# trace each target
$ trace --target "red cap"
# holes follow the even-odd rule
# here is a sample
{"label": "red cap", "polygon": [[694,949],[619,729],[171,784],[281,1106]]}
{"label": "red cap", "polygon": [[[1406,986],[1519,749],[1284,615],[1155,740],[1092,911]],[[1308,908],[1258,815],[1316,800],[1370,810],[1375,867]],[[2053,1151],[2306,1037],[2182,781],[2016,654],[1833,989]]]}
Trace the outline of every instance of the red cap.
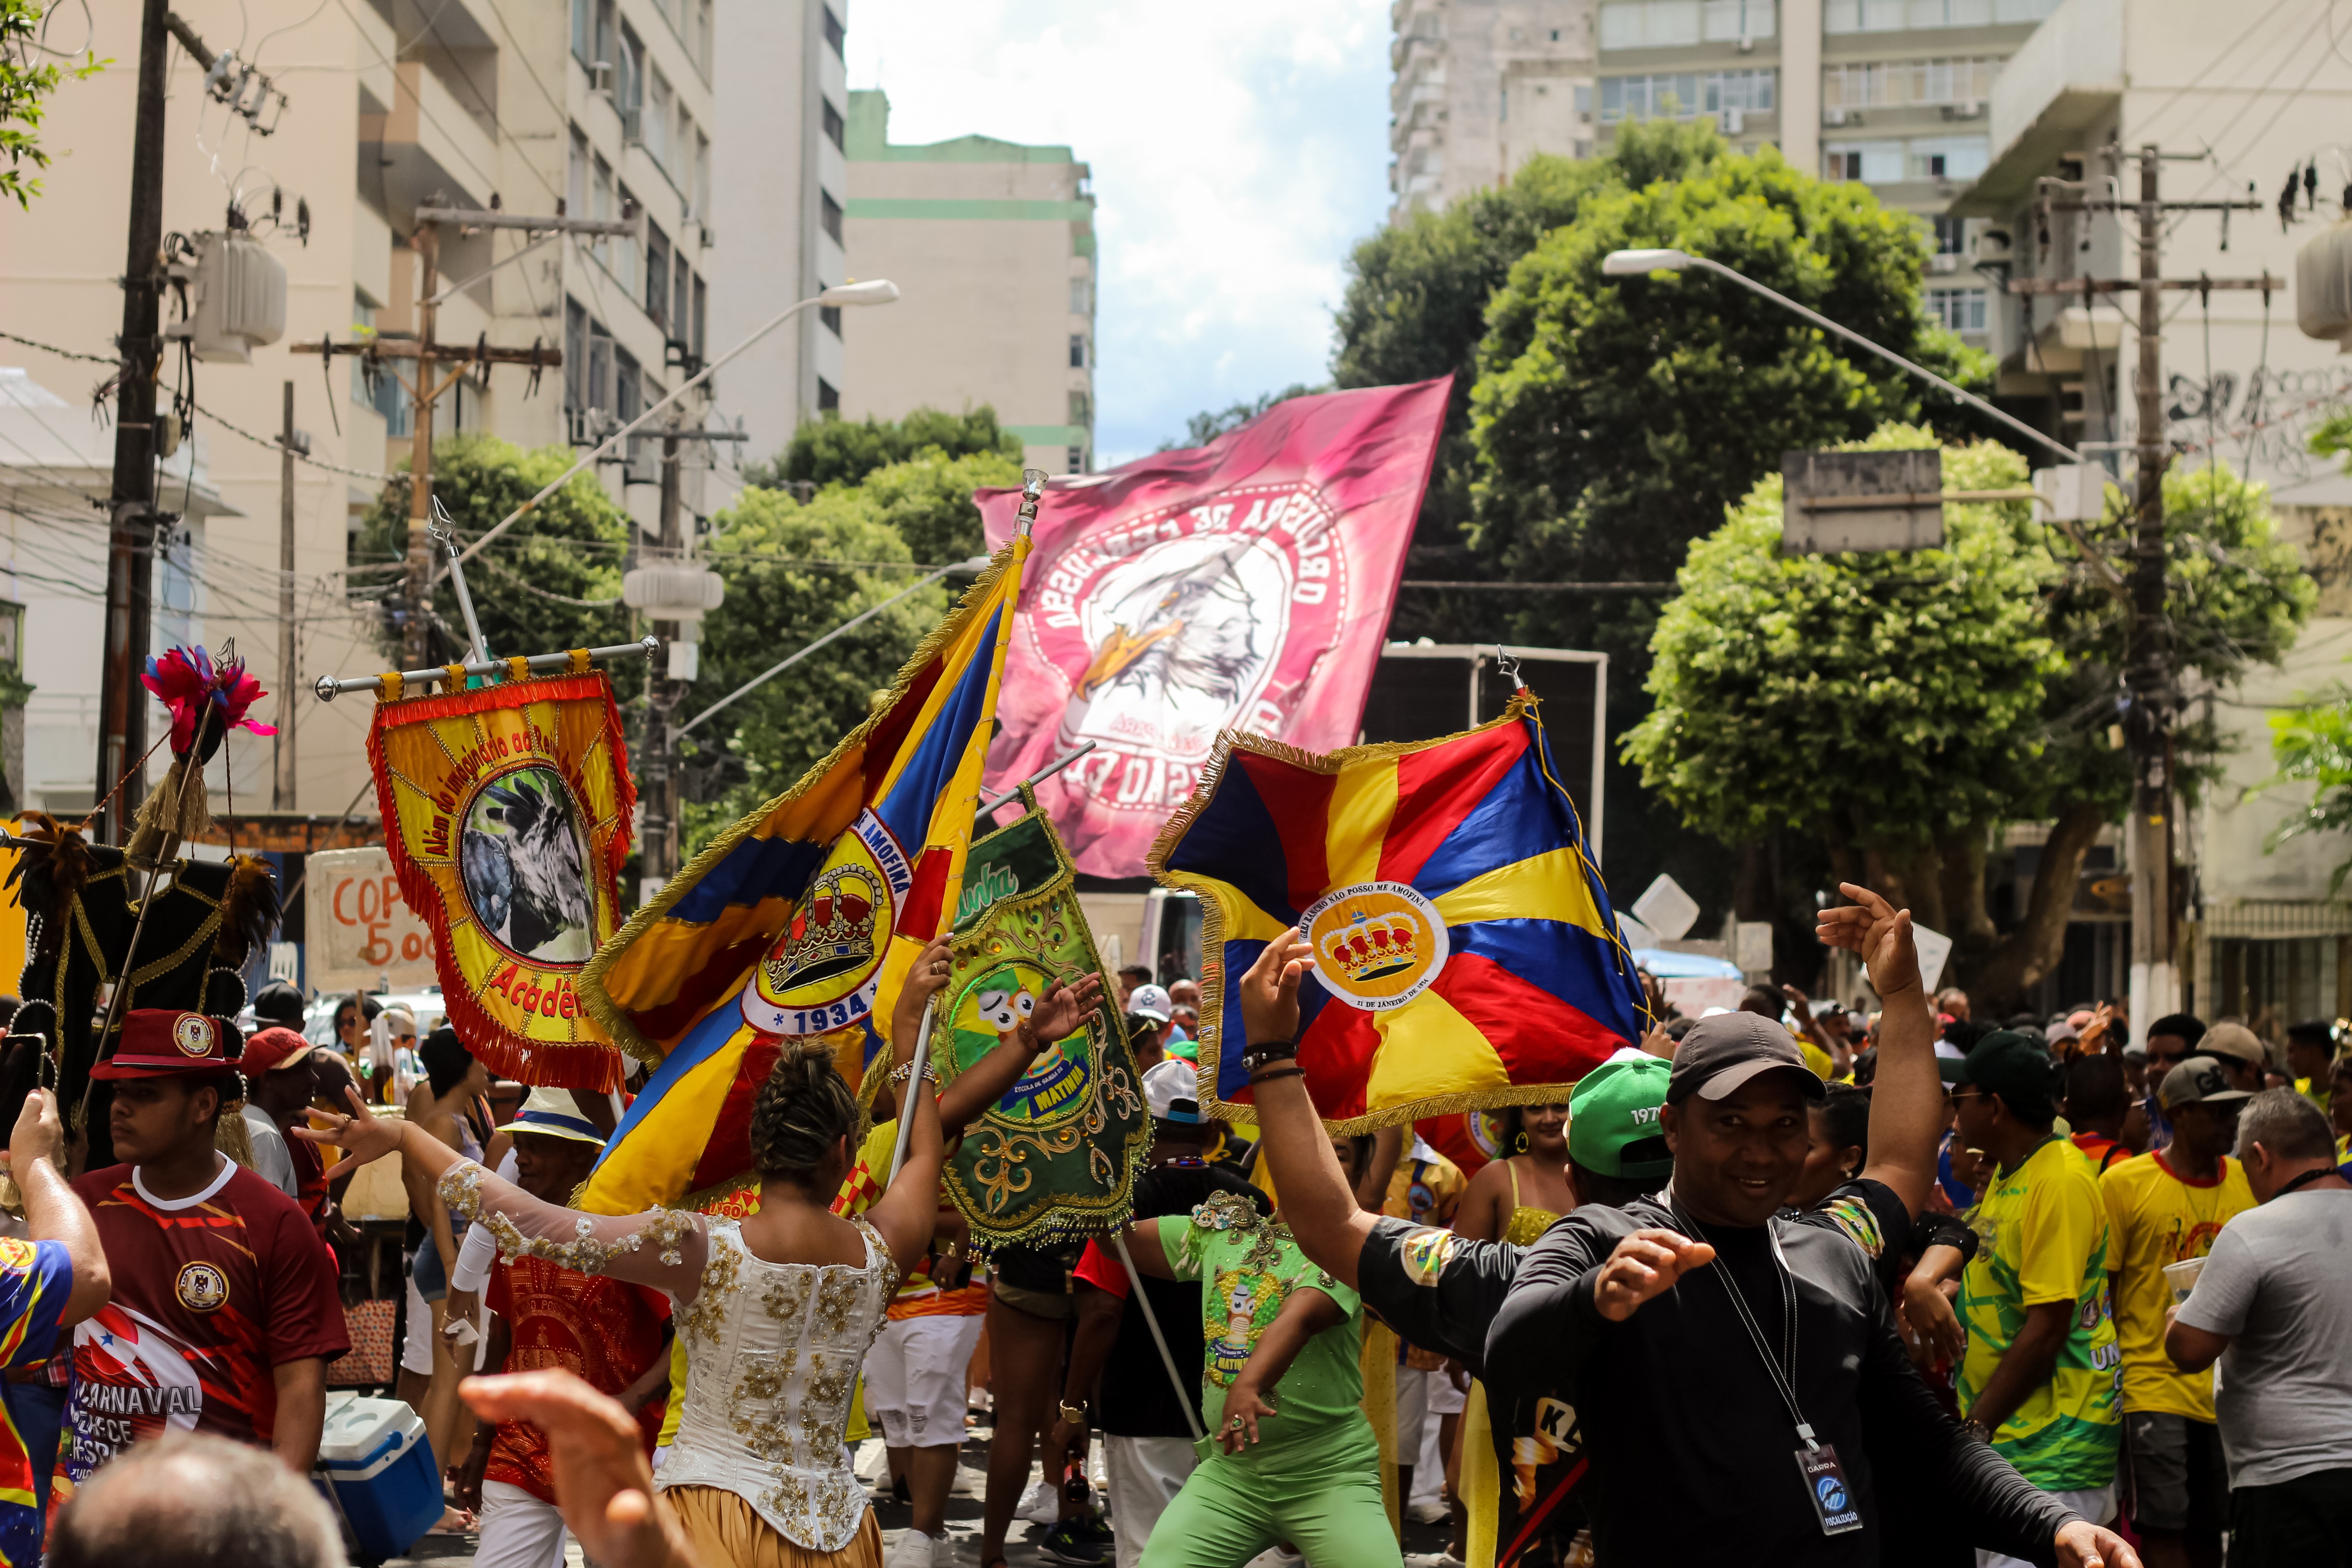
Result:
{"label": "red cap", "polygon": [[92,1079],[108,1079],[220,1073],[236,1069],[241,1066],[241,1039],[231,1022],[196,1013],[161,1009],[133,1009],[126,1016],[114,1055],[90,1070]]}
{"label": "red cap", "polygon": [[246,1038],[243,1056],[238,1063],[239,1070],[249,1075],[269,1072],[294,1066],[314,1047],[303,1036],[289,1027],[275,1026],[257,1031]]}

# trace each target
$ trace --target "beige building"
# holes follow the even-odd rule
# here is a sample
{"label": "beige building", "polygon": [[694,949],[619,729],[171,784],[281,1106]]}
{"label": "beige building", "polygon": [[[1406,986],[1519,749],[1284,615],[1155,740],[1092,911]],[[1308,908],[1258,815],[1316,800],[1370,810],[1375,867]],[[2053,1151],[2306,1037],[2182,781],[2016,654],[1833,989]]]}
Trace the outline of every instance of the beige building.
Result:
{"label": "beige building", "polygon": [[[748,337],[790,305],[845,279],[846,76],[843,54],[848,0],[725,0],[719,8],[715,88],[719,125],[710,168],[710,225],[724,240],[709,253],[713,292],[710,336],[719,353]],[[766,461],[782,451],[800,423],[839,405],[844,378],[840,310],[811,310],[764,339],[719,374],[718,414],[740,422],[749,440],[738,449],[743,459]]]}
{"label": "beige building", "polygon": [[899,285],[903,298],[887,309],[850,311],[842,324],[845,348],[841,405],[845,416],[895,418],[923,405],[954,413],[986,404],[1024,443],[1027,465],[1055,473],[1089,471],[1093,455],[1093,366],[1096,242],[1089,169],[1066,146],[1029,146],[974,134],[928,145],[897,145],[888,141],[888,100],[878,90],[850,94],[847,132],[846,265],[851,278],[886,278]]}
{"label": "beige building", "polygon": [[[235,199],[287,274],[285,334],[241,363],[196,363],[194,468],[165,483],[160,506],[184,513],[159,551],[156,649],[181,640],[235,644],[272,692],[256,716],[290,727],[298,762],[295,810],[332,815],[363,795],[365,700],[322,704],[306,693],[312,678],[378,668],[362,601],[386,574],[352,569],[351,531],[410,449],[413,412],[397,381],[348,358],[291,353],[293,343],[414,333],[419,291],[414,213],[427,199],[516,214],[645,215],[636,239],[554,240],[453,294],[438,311],[441,342],[562,348],[562,371],[500,367],[444,396],[436,428],[487,428],[527,446],[587,442],[688,375],[708,342],[713,0],[385,0],[320,7],[306,0],[184,0],[175,8],[215,51],[234,47],[286,96],[252,124],[205,91],[204,73],[176,44],[171,50],[163,225],[168,235],[219,231]],[[0,343],[0,363],[24,371],[3,436],[33,425],[45,442],[0,441],[0,591],[25,605],[25,801],[67,811],[89,805],[96,773],[103,526],[87,500],[107,494],[105,464],[77,473],[72,454],[104,457],[112,444],[87,412],[103,367]],[[138,54],[138,6],[93,5],[90,47],[114,65],[55,94],[40,134],[58,160],[30,212],[0,212],[0,297],[10,329],[75,353],[108,354],[119,325]],[[310,451],[293,481],[298,692],[279,691],[280,461],[274,441],[289,382]],[[212,783],[247,810],[270,805],[271,742],[232,737]],[[528,241],[511,230],[443,236],[442,286],[509,261]],[[654,463],[646,454],[604,476],[646,523],[655,520]],[[166,396],[181,381],[176,353],[164,370]]]}
{"label": "beige building", "polygon": [[1392,0],[1391,221],[1397,222],[1414,211],[1440,209],[1467,192],[1500,184],[1533,153],[1586,156],[1593,145],[1592,99],[1594,52],[1591,0]]}

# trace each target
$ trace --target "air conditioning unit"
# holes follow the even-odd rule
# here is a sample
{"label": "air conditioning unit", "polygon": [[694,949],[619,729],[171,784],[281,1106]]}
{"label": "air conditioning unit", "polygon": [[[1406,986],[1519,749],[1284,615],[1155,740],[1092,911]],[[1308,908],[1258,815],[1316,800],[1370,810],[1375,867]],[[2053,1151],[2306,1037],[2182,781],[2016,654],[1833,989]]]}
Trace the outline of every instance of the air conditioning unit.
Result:
{"label": "air conditioning unit", "polygon": [[194,263],[174,263],[171,276],[188,284],[190,317],[166,330],[167,338],[191,341],[195,357],[207,362],[249,364],[252,348],[277,342],[285,331],[288,274],[283,264],[248,234],[233,230],[195,236],[197,254]]}
{"label": "air conditioning unit", "polygon": [[1822,115],[1823,125],[1833,127],[1843,126],[1849,123],[1849,111],[1842,108],[1825,109]]}
{"label": "air conditioning unit", "polygon": [[1941,274],[1958,272],[1961,259],[1957,254],[1938,253],[1928,257],[1927,268],[1930,272]]}
{"label": "air conditioning unit", "polygon": [[1719,132],[1727,136],[1737,136],[1744,132],[1745,110],[1736,107],[1727,107],[1717,111],[1717,121]]}
{"label": "air conditioning unit", "polygon": [[1975,261],[1980,266],[1990,263],[2007,265],[2012,258],[2011,237],[2007,232],[2000,229],[1987,229],[1978,235],[1974,247]]}

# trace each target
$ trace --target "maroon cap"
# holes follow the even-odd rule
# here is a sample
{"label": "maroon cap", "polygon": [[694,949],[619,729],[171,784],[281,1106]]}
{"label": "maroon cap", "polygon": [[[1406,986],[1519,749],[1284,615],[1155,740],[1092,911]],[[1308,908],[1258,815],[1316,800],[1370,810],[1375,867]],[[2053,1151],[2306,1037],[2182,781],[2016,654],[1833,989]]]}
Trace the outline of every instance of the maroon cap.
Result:
{"label": "maroon cap", "polygon": [[134,1009],[125,1016],[114,1055],[90,1070],[92,1079],[105,1079],[216,1074],[237,1069],[241,1066],[242,1040],[232,1022],[195,1013],[162,1009]]}
{"label": "maroon cap", "polygon": [[249,1075],[275,1071],[295,1066],[314,1047],[304,1037],[291,1028],[277,1026],[257,1030],[246,1039],[242,1057],[237,1065],[240,1070]]}

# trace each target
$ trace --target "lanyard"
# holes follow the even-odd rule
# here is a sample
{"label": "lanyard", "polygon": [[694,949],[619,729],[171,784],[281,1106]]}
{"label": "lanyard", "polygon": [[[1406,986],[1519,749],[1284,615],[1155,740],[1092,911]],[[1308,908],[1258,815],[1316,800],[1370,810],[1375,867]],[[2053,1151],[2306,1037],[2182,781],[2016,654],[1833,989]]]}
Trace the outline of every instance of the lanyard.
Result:
{"label": "lanyard", "polygon": [[[1784,1359],[1776,1361],[1739,1287],[1727,1267],[1715,1270],[1752,1343],[1787,1407],[1799,1436],[1811,1450],[1820,1447],[1813,1429],[1801,1414],[1790,1380],[1796,1364],[1798,1318],[1793,1280],[1777,1236],[1768,1220],[1766,1229],[1775,1262],[1775,1273],[1781,1295]],[[1703,1239],[1705,1232],[1668,1194],[1668,1209],[1685,1233]]]}

